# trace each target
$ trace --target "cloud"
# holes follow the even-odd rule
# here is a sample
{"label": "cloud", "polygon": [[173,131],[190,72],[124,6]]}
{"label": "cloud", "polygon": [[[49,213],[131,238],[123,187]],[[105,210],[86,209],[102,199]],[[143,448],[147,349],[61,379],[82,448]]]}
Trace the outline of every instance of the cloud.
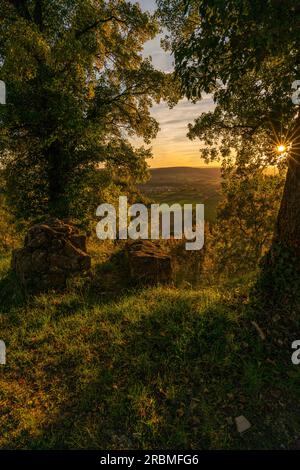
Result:
{"label": "cloud", "polygon": [[[152,116],[160,123],[160,130],[156,138],[151,145],[154,158],[149,161],[150,167],[187,166],[202,166],[203,162],[200,157],[201,142],[197,140],[191,141],[187,138],[188,127],[188,123],[192,123],[201,113],[212,110],[214,105],[212,98],[207,95],[202,101],[196,104],[192,104],[185,99],[181,101],[171,110],[166,103],[162,103],[153,107],[151,111]],[[143,144],[139,138],[138,145]]]}
{"label": "cloud", "polygon": [[194,120],[203,113],[213,109],[214,105],[212,98],[209,96],[205,96],[202,101],[196,104],[192,104],[186,99],[181,101],[171,110],[166,103],[162,103],[153,107],[151,111],[152,116],[160,123],[160,130],[156,138],[152,144],[153,153],[154,157],[149,164],[153,167],[172,166],[200,166],[204,163],[201,161],[199,151],[202,145],[199,140],[191,141],[187,138],[188,127],[188,123],[193,123]]}
{"label": "cloud", "polygon": [[[204,96],[200,103],[194,104],[185,99],[180,101],[174,108],[170,109],[166,103],[162,103],[158,105],[154,105],[151,111],[151,115],[159,122],[160,130],[156,138],[152,143],[152,149],[154,157],[149,163],[151,167],[184,166],[201,166],[201,162],[199,150],[201,147],[201,141],[190,141],[187,136],[188,128],[188,123],[192,123],[200,115],[204,112],[210,111],[215,107],[211,96]],[[143,55],[146,57],[152,56],[153,67],[165,72],[171,72],[173,69],[173,59],[171,55],[162,49],[160,43],[164,34],[160,34],[150,41],[145,44]],[[143,10],[154,11],[156,7],[155,0],[141,0],[140,3]],[[134,142],[138,145],[142,145],[141,139],[135,139]]]}
{"label": "cloud", "polygon": [[172,72],[174,69],[173,57],[168,53],[161,47],[161,40],[164,36],[163,32],[162,34],[157,35],[153,40],[145,42],[143,53],[144,57],[151,57],[153,66],[158,69],[164,72]]}

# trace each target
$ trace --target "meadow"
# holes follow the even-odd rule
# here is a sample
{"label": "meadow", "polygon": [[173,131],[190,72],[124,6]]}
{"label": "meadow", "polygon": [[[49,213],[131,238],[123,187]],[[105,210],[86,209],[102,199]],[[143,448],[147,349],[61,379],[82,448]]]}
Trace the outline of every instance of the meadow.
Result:
{"label": "meadow", "polygon": [[219,168],[209,167],[203,168],[181,167],[175,167],[173,168],[159,168],[150,170],[150,178],[147,183],[139,186],[140,190],[144,194],[150,199],[157,203],[166,203],[170,205],[174,203],[185,204],[205,204],[205,219],[209,222],[214,222],[216,218],[216,208],[221,199],[221,177]]}
{"label": "meadow", "polygon": [[[126,285],[126,272],[122,279],[119,258],[111,258],[101,245],[91,247],[93,254],[93,277],[73,279],[64,293],[54,292],[25,296],[10,269],[10,258],[2,255],[0,290],[0,336],[7,344],[7,366],[1,368],[0,384],[1,424],[0,449],[277,449],[293,447],[300,430],[300,370],[291,363],[291,343],[299,329],[299,309],[266,309],[251,294],[255,276],[251,274],[216,285],[208,285],[204,278],[196,289],[185,281],[181,285],[157,286],[137,289]],[[237,433],[235,418],[243,414],[251,423],[251,428],[244,434]],[[261,337],[257,325],[266,337]]]}

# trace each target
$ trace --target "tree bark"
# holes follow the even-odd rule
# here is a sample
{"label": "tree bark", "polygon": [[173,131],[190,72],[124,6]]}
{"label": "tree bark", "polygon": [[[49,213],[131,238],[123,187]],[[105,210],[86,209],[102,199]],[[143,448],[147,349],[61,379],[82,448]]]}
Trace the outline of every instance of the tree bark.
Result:
{"label": "tree bark", "polygon": [[261,275],[258,281],[256,295],[259,295],[261,304],[284,307],[285,308],[299,305],[300,281],[300,155],[294,155],[289,157],[289,165],[282,199],[272,246],[270,250],[264,258],[261,266],[262,268]]}
{"label": "tree bark", "polygon": [[60,218],[65,218],[69,216],[69,204],[67,192],[67,186],[69,171],[68,159],[62,152],[59,142],[56,141],[51,144],[46,153],[48,177],[48,201],[49,215]]}
{"label": "tree bark", "polygon": [[289,166],[286,179],[284,191],[278,216],[274,243],[278,243],[296,254],[300,251],[300,155],[294,155],[289,158]]}

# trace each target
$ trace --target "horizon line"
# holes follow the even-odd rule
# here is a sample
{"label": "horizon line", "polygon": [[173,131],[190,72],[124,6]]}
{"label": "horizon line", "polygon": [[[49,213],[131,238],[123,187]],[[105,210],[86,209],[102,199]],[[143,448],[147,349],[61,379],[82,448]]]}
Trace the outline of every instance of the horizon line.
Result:
{"label": "horizon line", "polygon": [[180,168],[199,169],[206,169],[221,168],[221,165],[213,165],[207,164],[209,165],[199,166],[190,166],[184,165],[176,166],[172,166],[160,167],[162,166],[156,167],[150,167],[147,169],[152,170],[167,169],[176,168]]}

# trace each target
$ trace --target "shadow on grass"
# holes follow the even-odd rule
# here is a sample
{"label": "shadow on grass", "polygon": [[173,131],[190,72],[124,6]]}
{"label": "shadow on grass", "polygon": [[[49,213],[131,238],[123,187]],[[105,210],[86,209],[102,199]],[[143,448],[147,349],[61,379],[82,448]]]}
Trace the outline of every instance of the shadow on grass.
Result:
{"label": "shadow on grass", "polygon": [[[292,433],[300,432],[300,425],[296,412],[299,408],[299,400],[294,402],[294,412],[291,416],[288,408],[282,409],[278,402],[286,399],[282,395],[281,380],[288,377],[284,357],[278,356],[279,364],[268,363],[264,345],[254,329],[244,320],[239,301],[210,300],[206,302],[193,291],[180,292],[170,289],[149,290],[124,298],[121,304],[109,304],[99,314],[91,312],[94,318],[86,317],[77,325],[74,334],[66,333],[64,346],[57,344],[51,336],[47,349],[39,353],[40,360],[48,353],[45,364],[39,371],[43,378],[32,372],[28,379],[28,387],[43,392],[50,407],[44,414],[43,425],[38,421],[34,430],[17,422],[12,438],[8,438],[6,447],[34,449],[200,449],[223,448],[279,448],[282,443],[287,445]],[[240,436],[236,433],[233,417],[245,414],[254,426],[247,434]],[[71,322],[60,327],[71,327]],[[80,335],[80,342],[75,338]]]}
{"label": "shadow on grass", "polygon": [[[219,298],[214,292],[210,298],[200,291],[162,287],[140,290],[130,285],[126,260],[119,253],[96,267],[93,278],[74,280],[65,293],[26,297],[14,274],[9,271],[0,281],[0,312],[20,317],[20,321],[11,323],[10,328],[13,332],[12,346],[18,349],[2,377],[6,390],[3,400],[2,448],[51,449],[157,449],[277,448],[287,447],[294,436],[300,433],[300,376],[291,363],[290,342],[295,331],[299,331],[300,322],[295,316],[292,330],[284,311],[267,310],[255,295],[247,303],[237,287]],[[253,426],[249,432],[241,436],[236,431],[233,418],[244,414]],[[254,320],[268,337],[263,342],[253,324]],[[30,313],[22,310],[26,304]]]}
{"label": "shadow on grass", "polygon": [[[96,265],[92,274],[87,276],[75,276],[69,279],[67,288],[60,291],[55,291],[27,292],[22,286],[18,278],[11,268],[6,269],[0,278],[0,313],[9,314],[12,310],[25,308],[33,300],[41,295],[62,297],[63,295],[70,296],[80,294],[78,298],[71,307],[69,299],[66,300],[66,315],[69,309],[71,313],[82,307],[82,303],[79,298],[84,298],[84,302],[92,306],[101,303],[110,303],[114,298],[114,301],[122,297],[133,287],[130,282],[128,268],[125,257],[118,253],[112,255],[110,259],[100,264]],[[61,304],[63,309],[63,301]]]}
{"label": "shadow on grass", "polygon": [[9,313],[12,309],[22,307],[26,302],[26,295],[19,282],[17,277],[14,272],[10,269],[0,280],[0,313]]}

